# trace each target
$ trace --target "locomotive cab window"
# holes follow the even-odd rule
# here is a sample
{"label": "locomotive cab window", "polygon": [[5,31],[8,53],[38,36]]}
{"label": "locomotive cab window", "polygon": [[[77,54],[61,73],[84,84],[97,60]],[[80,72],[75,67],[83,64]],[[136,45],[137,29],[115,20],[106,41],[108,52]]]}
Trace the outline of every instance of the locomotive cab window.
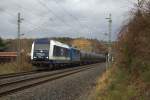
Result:
{"label": "locomotive cab window", "polygon": [[69,57],[69,49],[62,47],[54,45],[53,55],[57,57]]}

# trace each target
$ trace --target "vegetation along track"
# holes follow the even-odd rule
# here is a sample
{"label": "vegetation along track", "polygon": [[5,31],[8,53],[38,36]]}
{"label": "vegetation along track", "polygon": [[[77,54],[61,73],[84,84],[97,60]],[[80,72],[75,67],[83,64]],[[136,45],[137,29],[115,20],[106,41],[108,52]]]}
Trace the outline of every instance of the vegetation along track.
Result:
{"label": "vegetation along track", "polygon": [[51,73],[44,75],[39,76],[26,79],[23,79],[10,82],[5,82],[7,83],[0,84],[0,97],[5,96],[9,94],[11,94],[25,89],[35,86],[48,82],[54,80],[67,76],[89,69],[96,67],[94,65],[96,64],[91,64],[93,65],[87,65],[85,66],[72,68],[63,70],[55,73]]}

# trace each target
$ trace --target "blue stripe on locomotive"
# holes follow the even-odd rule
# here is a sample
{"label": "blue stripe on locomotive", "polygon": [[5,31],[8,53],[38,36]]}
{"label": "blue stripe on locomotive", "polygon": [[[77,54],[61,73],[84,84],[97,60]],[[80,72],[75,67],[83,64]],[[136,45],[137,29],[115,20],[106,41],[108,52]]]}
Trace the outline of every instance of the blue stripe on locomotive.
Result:
{"label": "blue stripe on locomotive", "polygon": [[71,61],[80,61],[80,51],[74,48],[70,48],[70,55]]}

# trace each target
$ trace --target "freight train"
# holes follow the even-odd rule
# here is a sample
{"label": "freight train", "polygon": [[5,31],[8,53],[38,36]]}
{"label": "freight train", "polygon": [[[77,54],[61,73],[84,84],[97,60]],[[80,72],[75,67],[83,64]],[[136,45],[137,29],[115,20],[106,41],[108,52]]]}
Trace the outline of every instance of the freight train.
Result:
{"label": "freight train", "polygon": [[51,69],[57,66],[68,65],[80,65],[94,63],[105,61],[105,54],[97,54],[95,53],[82,51],[78,49],[63,43],[59,42],[55,40],[45,39],[37,39],[33,41],[31,51],[31,60],[32,64],[38,68],[38,69],[42,68],[43,69]]}

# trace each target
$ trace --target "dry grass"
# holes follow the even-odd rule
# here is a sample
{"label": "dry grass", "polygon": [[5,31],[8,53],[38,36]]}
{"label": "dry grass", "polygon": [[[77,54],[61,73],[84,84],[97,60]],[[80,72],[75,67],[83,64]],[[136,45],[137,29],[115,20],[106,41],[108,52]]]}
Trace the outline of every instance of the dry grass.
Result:
{"label": "dry grass", "polygon": [[21,65],[20,66],[16,66],[18,65],[14,62],[11,63],[1,64],[0,65],[0,74],[4,74],[15,73],[22,72],[31,71],[32,69],[32,65],[26,62],[25,63],[21,63]]}
{"label": "dry grass", "polygon": [[16,64],[14,63],[9,63],[5,64],[0,64],[0,74],[5,74],[18,72],[18,69]]}
{"label": "dry grass", "polygon": [[89,97],[89,100],[103,100],[102,98],[102,94],[103,95],[103,97],[106,92],[106,90],[109,84],[111,83],[112,79],[110,78],[112,74],[113,71],[111,71],[115,69],[112,68],[108,70],[104,73],[103,74],[98,80],[97,83],[96,87],[94,88]]}
{"label": "dry grass", "polygon": [[150,84],[146,84],[142,79],[143,78],[138,77],[134,77],[127,72],[124,71],[126,70],[121,70],[116,67],[112,67],[101,76],[103,77],[100,77],[97,83],[97,84],[96,88],[94,88],[89,97],[89,100],[149,100],[150,96]]}
{"label": "dry grass", "polygon": [[28,62],[28,58],[27,57],[23,57],[22,55],[21,60],[19,67],[16,62],[12,62],[0,64],[0,74],[4,74],[15,73],[22,72],[31,71],[32,70],[32,66],[30,62]]}
{"label": "dry grass", "polygon": [[22,52],[24,53],[21,53],[20,61],[20,65],[16,65],[18,64],[15,62],[8,63],[0,65],[2,71],[0,71],[1,74],[1,72],[4,73],[4,71],[7,75],[7,73],[11,73],[24,72],[31,71],[33,68],[32,64],[30,63],[30,59],[27,55],[26,56],[27,52]]}

